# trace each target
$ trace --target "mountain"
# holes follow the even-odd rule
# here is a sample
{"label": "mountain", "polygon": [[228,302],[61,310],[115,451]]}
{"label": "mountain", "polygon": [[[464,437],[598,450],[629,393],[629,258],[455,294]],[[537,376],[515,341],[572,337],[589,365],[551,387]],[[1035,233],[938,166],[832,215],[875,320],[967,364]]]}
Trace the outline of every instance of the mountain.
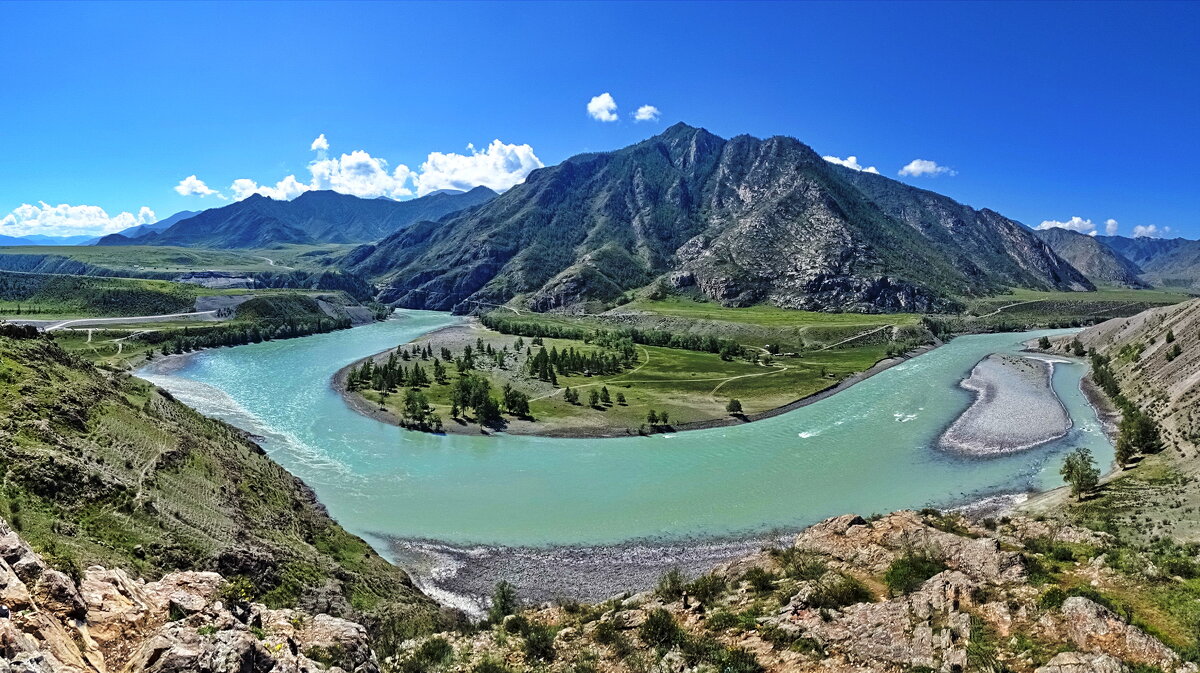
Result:
{"label": "mountain", "polygon": [[1133,288],[1146,288],[1150,285],[1138,277],[1143,272],[1137,265],[1097,238],[1061,228],[1052,228],[1035,232],[1038,237],[1044,241],[1060,256],[1085,275],[1089,280],[1098,285],[1119,286]]}
{"label": "mountain", "polygon": [[1169,287],[1200,289],[1200,241],[1179,238],[1167,239],[1146,237],[1096,236],[1098,240],[1139,267],[1143,273],[1142,278],[1155,285]]}
{"label": "mountain", "polygon": [[790,137],[722,139],[704,130],[677,123],[658,136],[615,152],[584,154],[530,174],[526,181],[478,208],[452,216],[437,224],[421,223],[351,252],[342,262],[348,269],[387,284],[379,299],[403,307],[469,311],[483,303],[503,303],[519,295],[533,310],[550,310],[594,299],[610,301],[660,278],[678,288],[690,287],[723,304],[741,306],[764,302],[792,308],[861,311],[934,311],[956,306],[955,295],[985,294],[1009,285],[1042,289],[1085,290],[1094,286],[1022,225],[988,210],[977,211],[949,199],[878,176],[856,172],[828,163],[807,146]]}
{"label": "mountain", "polygon": [[179,221],[193,217],[203,211],[192,211],[185,210],[176,213],[168,217],[153,223],[137,225],[123,230],[115,234],[130,239],[140,238],[148,234],[160,232],[166,230]]}
{"label": "mountain", "polygon": [[65,236],[31,235],[19,237],[0,235],[0,246],[62,246],[87,245],[91,241],[95,241],[96,237],[88,235]]}
{"label": "mountain", "polygon": [[257,194],[229,205],[204,211],[194,216],[180,220],[161,232],[147,234],[136,239],[108,237],[100,243],[107,245],[165,245],[222,249],[245,248],[265,248],[283,244],[344,243],[361,243],[377,240],[419,221],[440,219],[448,214],[484,203],[497,195],[487,187],[478,187],[470,191],[458,194],[437,194],[401,202],[382,199],[366,199],[330,191],[307,191],[291,201],[278,201]]}

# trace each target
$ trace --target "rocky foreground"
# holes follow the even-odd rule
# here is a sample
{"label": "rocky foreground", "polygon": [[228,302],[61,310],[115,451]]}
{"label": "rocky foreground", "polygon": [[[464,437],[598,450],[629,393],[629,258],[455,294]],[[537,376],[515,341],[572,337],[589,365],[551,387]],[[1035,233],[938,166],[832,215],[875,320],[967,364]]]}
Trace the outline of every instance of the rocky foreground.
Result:
{"label": "rocky foreground", "polygon": [[91,566],[77,581],[50,567],[5,525],[0,522],[0,599],[14,610],[11,619],[0,619],[0,671],[18,673],[199,672],[212,673],[429,671],[503,673],[534,669],[567,673],[718,671],[722,673],[892,671],[1002,671],[1046,673],[1195,673],[1194,636],[1172,610],[1197,602],[1185,576],[1200,576],[1195,556],[1162,546],[1141,551],[1123,548],[1109,535],[1067,525],[1024,518],[972,521],[932,510],[899,512],[869,520],[853,515],[832,518],[801,533],[790,546],[762,550],[691,580],[668,572],[654,592],[617,596],[599,604],[557,603],[522,609],[514,597],[500,594],[487,623],[406,641],[397,654],[378,661],[363,627],[335,617],[267,608],[245,599],[246,587],[210,572],[176,572],[149,584],[120,571]]}
{"label": "rocky foreground", "polygon": [[374,673],[380,670],[363,626],[323,614],[313,615],[294,610],[272,610],[245,600],[243,587],[211,572],[170,573],[154,583],[133,579],[123,571],[92,566],[77,581],[50,566],[0,520],[0,604],[8,605],[12,616],[0,619],[0,673],[106,673],[110,672],[305,673],[320,671]]}
{"label": "rocky foreground", "polygon": [[567,671],[717,671],[728,673],[771,671],[1034,671],[1041,673],[1196,671],[1196,665],[1131,621],[1119,603],[1109,598],[1140,583],[1109,567],[1104,556],[1114,543],[1106,534],[1022,518],[974,524],[956,516],[905,511],[868,521],[852,515],[827,520],[800,534],[792,547],[767,550],[722,566],[690,582],[667,576],[655,592],[619,596],[599,605],[551,604],[505,616],[494,614],[492,627],[470,633],[445,634],[408,643],[407,653],[388,663],[406,671],[434,669],[493,673],[534,668]]}

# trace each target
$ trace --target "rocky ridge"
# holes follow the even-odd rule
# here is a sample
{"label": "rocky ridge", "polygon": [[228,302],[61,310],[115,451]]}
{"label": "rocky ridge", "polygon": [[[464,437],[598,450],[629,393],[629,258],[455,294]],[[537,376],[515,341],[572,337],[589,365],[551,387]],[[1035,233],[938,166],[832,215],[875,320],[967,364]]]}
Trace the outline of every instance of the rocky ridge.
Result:
{"label": "rocky ridge", "polygon": [[677,123],[656,137],[614,152],[577,155],[557,166],[533,171],[524,183],[477,208],[453,215],[437,223],[422,222],[345,255],[343,268],[381,283],[380,301],[403,307],[469,312],[516,298],[535,311],[568,309],[590,301],[615,302],[625,293],[659,282],[735,307],[768,302],[782,307],[817,310],[937,312],[957,307],[954,296],[984,294],[1009,286],[1064,290],[1095,289],[1089,281],[1019,223],[883,177],[859,173],[833,165],[798,140],[780,136],[764,139],[742,135],[726,140],[699,128]]}
{"label": "rocky ridge", "polygon": [[0,602],[11,610],[10,618],[0,618],[0,671],[11,673],[263,672],[296,673],[327,671],[350,673],[375,673],[380,670],[363,626],[324,614],[313,615],[293,609],[274,610],[239,599],[236,586],[214,572],[173,572],[154,582],[135,579],[122,570],[90,566],[77,581],[50,566],[11,530],[6,522],[0,521]]}

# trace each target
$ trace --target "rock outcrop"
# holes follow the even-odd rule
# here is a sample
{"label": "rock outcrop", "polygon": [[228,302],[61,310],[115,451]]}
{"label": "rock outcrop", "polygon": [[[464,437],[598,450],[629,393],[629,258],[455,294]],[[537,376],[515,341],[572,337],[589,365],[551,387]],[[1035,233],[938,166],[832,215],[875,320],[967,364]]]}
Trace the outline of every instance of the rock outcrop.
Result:
{"label": "rock outcrop", "polygon": [[312,615],[294,610],[271,610],[260,604],[244,602],[220,574],[209,572],[177,572],[150,583],[132,578],[124,571],[93,566],[77,581],[50,566],[0,520],[0,603],[9,606],[10,618],[0,618],[0,672],[10,673],[240,673],[341,671],[345,673],[377,673],[379,668],[365,629],[356,623],[322,614]]}
{"label": "rock outcrop", "polygon": [[[865,673],[1008,671],[1014,673],[1124,673],[1138,668],[1166,673],[1194,673],[1197,669],[1164,643],[1083,594],[1122,581],[1112,570],[1098,571],[1112,538],[1073,526],[1019,518],[974,522],[953,514],[904,511],[869,520],[852,514],[829,519],[802,532],[790,547],[765,551],[724,565],[689,585],[664,581],[657,591],[616,597],[598,606],[546,605],[508,617],[490,630],[413,641],[391,663],[410,671],[432,663],[453,673],[466,673],[488,661],[517,671],[551,662],[560,670],[645,671],[758,673],[779,671]],[[1047,584],[1048,565],[1055,564],[1055,572],[1063,574],[1063,585]],[[1070,548],[1091,555],[1065,560]],[[438,652],[468,653],[440,658]],[[1034,549],[1057,549],[1050,556]]]}

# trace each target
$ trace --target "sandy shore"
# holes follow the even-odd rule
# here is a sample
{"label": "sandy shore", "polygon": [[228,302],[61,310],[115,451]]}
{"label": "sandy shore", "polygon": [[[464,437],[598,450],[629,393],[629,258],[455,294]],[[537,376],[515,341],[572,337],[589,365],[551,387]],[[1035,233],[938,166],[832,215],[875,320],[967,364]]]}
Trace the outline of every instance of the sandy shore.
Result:
{"label": "sandy shore", "polygon": [[993,354],[982,359],[959,385],[975,394],[975,401],[947,429],[937,441],[942,448],[974,455],[992,455],[1028,449],[1065,436],[1072,426],[1072,420],[1052,387],[1053,362],[1045,359],[1001,354]]}
{"label": "sandy shore", "polygon": [[[907,360],[935,349],[939,344],[921,346],[901,356],[881,360],[868,369],[853,375],[820,391],[773,409],[739,417],[723,416],[705,420],[671,425],[670,432],[676,432],[734,426],[778,416],[828,398]],[[606,438],[631,436],[634,432],[625,426],[599,425],[554,426],[517,419],[509,419],[503,432],[507,434],[567,438]],[[348,390],[346,384],[349,371],[360,366],[367,358],[362,358],[339,370],[331,379],[331,385],[352,409],[381,422],[399,426],[399,419],[396,415],[359,395]],[[447,346],[456,351],[469,344],[474,345],[481,328],[477,321],[472,320],[461,324],[447,326],[423,335],[409,343],[435,342],[440,346]],[[475,435],[490,435],[496,431],[463,422],[446,422],[444,430],[446,434]],[[552,392],[555,388],[544,382],[533,380],[531,384],[543,387],[534,395]],[[385,362],[390,349],[368,357],[379,363]],[[516,338],[505,334],[505,340]]]}

